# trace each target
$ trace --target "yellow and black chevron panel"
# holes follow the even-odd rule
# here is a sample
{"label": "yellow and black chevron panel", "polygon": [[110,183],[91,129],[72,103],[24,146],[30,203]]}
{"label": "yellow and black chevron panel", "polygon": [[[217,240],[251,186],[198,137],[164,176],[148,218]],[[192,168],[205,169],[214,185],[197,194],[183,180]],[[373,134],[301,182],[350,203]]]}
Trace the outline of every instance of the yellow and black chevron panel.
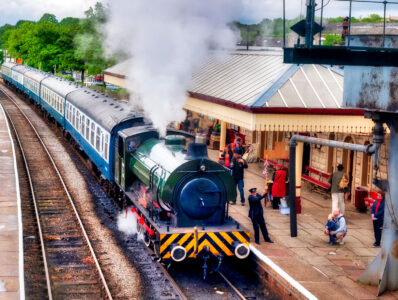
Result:
{"label": "yellow and black chevron panel", "polygon": [[187,253],[187,257],[195,257],[200,254],[205,246],[209,246],[211,253],[217,256],[221,253],[227,256],[234,256],[234,249],[232,244],[236,241],[249,245],[250,239],[250,231],[235,231],[231,232],[199,232],[196,240],[195,233],[190,233],[160,234],[160,254],[161,258],[166,259],[171,258],[170,249],[171,244],[178,244],[183,247],[184,247]]}

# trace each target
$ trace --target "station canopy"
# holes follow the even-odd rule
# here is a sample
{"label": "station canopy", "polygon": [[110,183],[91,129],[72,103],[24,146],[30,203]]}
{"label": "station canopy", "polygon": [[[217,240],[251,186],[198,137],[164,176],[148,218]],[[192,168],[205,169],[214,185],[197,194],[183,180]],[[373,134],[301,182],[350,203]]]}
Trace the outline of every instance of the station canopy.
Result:
{"label": "station canopy", "polygon": [[[363,118],[363,110],[342,108],[344,81],[344,72],[340,68],[321,65],[292,65],[283,63],[283,51],[279,48],[269,48],[265,50],[243,51],[230,51],[223,57],[218,53],[209,57],[192,75],[192,82],[185,108],[198,113],[252,130],[263,131],[337,132],[358,133],[370,133],[373,125],[372,121]],[[105,81],[125,87],[128,67],[133,65],[133,61],[126,61],[105,70]]]}

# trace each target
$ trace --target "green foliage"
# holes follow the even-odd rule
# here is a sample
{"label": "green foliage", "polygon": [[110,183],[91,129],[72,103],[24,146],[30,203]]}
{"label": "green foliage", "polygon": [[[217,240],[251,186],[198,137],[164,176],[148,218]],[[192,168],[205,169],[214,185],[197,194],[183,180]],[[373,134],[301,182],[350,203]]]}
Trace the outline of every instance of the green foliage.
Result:
{"label": "green foliage", "polygon": [[93,7],[91,7],[85,12],[86,18],[82,19],[68,17],[63,19],[59,23],[55,15],[46,13],[42,16],[38,22],[19,20],[15,26],[7,24],[0,28],[0,48],[6,48],[12,57],[22,59],[24,63],[33,67],[46,71],[63,71],[70,70],[81,71],[88,70],[89,74],[95,75],[102,72],[104,68],[108,67],[113,61],[105,58],[103,46],[104,37],[100,29],[107,20],[107,13],[106,8],[99,2]]}
{"label": "green foliage", "polygon": [[26,20],[20,20],[16,23],[15,28],[18,28],[19,27],[25,23],[29,23],[33,24],[35,23],[34,21]]}
{"label": "green foliage", "polygon": [[43,14],[43,15],[38,22],[39,24],[47,22],[57,24],[58,22],[58,21],[55,15],[47,13]]}
{"label": "green foliage", "polygon": [[341,35],[334,33],[332,33],[328,32],[327,34],[326,32],[324,43],[323,41],[323,45],[328,46],[332,46],[336,44],[341,44],[342,40],[342,39]]}
{"label": "green foliage", "polygon": [[90,88],[97,91],[102,92],[109,96],[111,98],[115,98],[120,100],[125,99],[129,99],[130,95],[127,90],[120,88],[113,90],[107,89],[106,87],[102,86],[91,86],[88,88]]}
{"label": "green foliage", "polygon": [[6,42],[10,33],[10,30],[14,28],[15,27],[9,24],[6,24],[0,27],[0,48],[3,48],[4,43]]}
{"label": "green foliage", "polygon": [[[384,21],[383,17],[377,14],[372,14],[370,15],[362,18],[361,16],[359,19],[351,16],[351,23],[381,23]],[[342,23],[344,19],[344,17],[340,17],[342,16],[334,18],[329,18],[326,20],[330,23]]]}
{"label": "green foliage", "polygon": [[1,49],[0,51],[0,64],[3,64],[4,62],[4,53]]}
{"label": "green foliage", "polygon": [[64,75],[59,73],[56,73],[56,76],[58,76],[73,82],[75,81],[74,78],[68,75]]}
{"label": "green foliage", "polygon": [[80,25],[80,30],[76,37],[75,41],[77,45],[76,54],[85,64],[87,67],[89,75],[95,75],[102,72],[105,68],[109,66],[112,61],[105,58],[105,52],[103,47],[103,43],[105,38],[101,30],[101,26],[105,25],[107,18],[107,10],[101,3],[97,2],[94,7],[91,7],[85,12],[86,18],[81,20]]}
{"label": "green foliage", "polygon": [[[249,41],[252,42],[260,38],[271,37],[279,38],[283,37],[283,18],[269,19],[267,18],[262,20],[259,24],[247,25],[242,24],[238,22],[233,23],[240,31],[242,40],[246,42],[248,29],[249,29]],[[291,31],[290,27],[302,19],[299,17],[294,19],[286,20],[286,34],[290,33]]]}
{"label": "green foliage", "polygon": [[79,25],[80,21],[80,19],[79,18],[67,17],[63,19],[62,19],[60,23],[58,24],[61,26],[66,26]]}

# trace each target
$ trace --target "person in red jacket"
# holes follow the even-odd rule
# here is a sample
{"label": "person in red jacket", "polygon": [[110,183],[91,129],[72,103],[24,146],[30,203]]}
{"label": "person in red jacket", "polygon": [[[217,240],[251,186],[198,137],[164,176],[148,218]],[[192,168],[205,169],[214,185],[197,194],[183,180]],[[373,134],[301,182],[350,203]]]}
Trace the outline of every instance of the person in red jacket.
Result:
{"label": "person in red jacket", "polygon": [[286,177],[287,175],[285,171],[283,170],[281,165],[277,165],[277,170],[274,177],[272,188],[272,205],[273,209],[279,209],[280,199],[286,195],[285,190]]}

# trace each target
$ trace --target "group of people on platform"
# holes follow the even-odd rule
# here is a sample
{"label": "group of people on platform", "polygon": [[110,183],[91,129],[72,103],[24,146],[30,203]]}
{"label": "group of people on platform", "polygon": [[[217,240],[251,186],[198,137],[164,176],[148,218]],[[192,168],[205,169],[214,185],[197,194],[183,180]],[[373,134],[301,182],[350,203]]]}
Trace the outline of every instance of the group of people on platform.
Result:
{"label": "group of people on platform", "polygon": [[[273,242],[269,236],[263,214],[263,210],[261,200],[266,198],[272,202],[273,209],[279,209],[280,201],[285,195],[285,188],[287,175],[281,165],[277,165],[277,170],[273,170],[272,180],[267,180],[266,185],[266,190],[263,191],[261,195],[257,193],[257,189],[253,188],[249,189],[250,194],[248,198],[249,202],[249,217],[252,221],[255,234],[255,242],[260,245],[260,229],[266,242],[273,243]],[[238,136],[233,143],[227,145],[221,156],[222,160],[220,162],[223,166],[229,168],[240,195],[241,205],[245,206],[244,183],[244,171],[248,166],[247,162],[242,157],[244,153],[244,149],[242,145],[242,141]],[[236,205],[236,199],[229,204]]]}
{"label": "group of people on platform", "polygon": [[[273,209],[279,209],[282,198],[286,196],[287,173],[280,164],[275,166],[267,164],[264,173],[266,180],[265,189],[261,194],[257,193],[257,189],[253,188],[249,189],[250,194],[248,198],[249,204],[249,217],[252,221],[255,234],[255,243],[260,244],[260,229],[266,242],[273,243],[269,236],[265,220],[263,214],[262,199],[270,200]],[[329,244],[334,245],[338,240],[340,245],[344,244],[344,238],[347,234],[347,223],[345,217],[345,194],[349,188],[349,179],[342,164],[337,165],[337,171],[330,176],[329,181],[331,187],[332,211],[329,215],[325,226],[324,233],[329,236]],[[221,156],[222,160],[220,162],[223,166],[230,169],[236,186],[240,195],[241,205],[245,206],[244,183],[244,170],[249,167],[245,159],[243,159],[244,151],[241,139],[238,136],[233,143],[227,145]],[[374,247],[379,247],[381,242],[382,231],[384,215],[384,192],[377,187],[373,187],[381,195],[380,199],[377,199],[372,206],[371,213],[375,239]],[[229,204],[236,205],[236,199]]]}
{"label": "group of people on platform", "polygon": [[[328,220],[326,224],[324,233],[329,236],[329,244],[334,246],[336,240],[340,240],[340,244],[344,244],[344,238],[347,233],[347,229],[346,220],[344,216],[345,210],[345,198],[344,196],[348,189],[349,183],[349,178],[344,172],[344,166],[340,164],[337,167],[337,171],[330,176],[329,181],[331,185],[332,209],[332,213],[328,215]],[[371,216],[373,225],[375,240],[374,247],[380,247],[381,241],[382,231],[384,220],[384,191],[377,186],[373,186],[373,190],[381,196],[373,204],[371,210]]]}

